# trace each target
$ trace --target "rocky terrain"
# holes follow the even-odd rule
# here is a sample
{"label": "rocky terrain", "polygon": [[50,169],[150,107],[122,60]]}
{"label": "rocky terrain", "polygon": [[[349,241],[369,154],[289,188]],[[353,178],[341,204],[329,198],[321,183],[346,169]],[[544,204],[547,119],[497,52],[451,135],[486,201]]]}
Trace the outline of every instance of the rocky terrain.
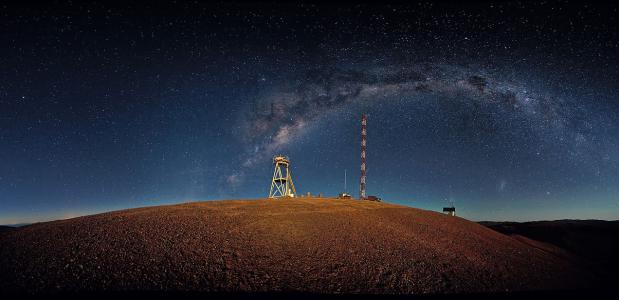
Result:
{"label": "rocky terrain", "polygon": [[568,253],[552,245],[508,236],[476,223],[434,212],[385,203],[315,198],[299,198],[287,200],[241,200],[201,202],[133,209],[30,225],[0,234],[0,291],[36,293],[62,291],[167,291],[248,292],[375,293],[456,293],[572,289],[589,287],[593,277]]}

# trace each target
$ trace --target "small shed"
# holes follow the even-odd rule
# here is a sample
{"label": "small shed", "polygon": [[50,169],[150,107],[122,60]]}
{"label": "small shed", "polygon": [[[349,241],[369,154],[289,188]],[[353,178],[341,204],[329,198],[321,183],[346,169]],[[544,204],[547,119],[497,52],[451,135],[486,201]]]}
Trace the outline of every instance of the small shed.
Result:
{"label": "small shed", "polygon": [[381,202],[382,200],[381,198],[373,195],[370,195],[366,197],[365,200],[372,201]]}
{"label": "small shed", "polygon": [[452,207],[444,207],[443,210],[444,213],[452,216],[455,216],[455,207],[451,206]]}
{"label": "small shed", "polygon": [[346,193],[340,193],[338,196],[339,199],[350,199],[353,197],[350,194]]}

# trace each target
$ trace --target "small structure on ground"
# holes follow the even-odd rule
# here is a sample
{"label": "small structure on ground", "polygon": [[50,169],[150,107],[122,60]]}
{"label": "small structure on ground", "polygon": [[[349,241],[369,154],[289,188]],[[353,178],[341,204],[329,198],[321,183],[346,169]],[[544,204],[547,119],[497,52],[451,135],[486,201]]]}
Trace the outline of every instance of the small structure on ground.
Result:
{"label": "small structure on ground", "polygon": [[383,200],[380,197],[372,195],[370,195],[366,197],[362,200],[364,200],[380,202]]}
{"label": "small structure on ground", "polygon": [[449,207],[444,207],[443,210],[444,213],[451,216],[455,216],[455,208],[453,205]]}
{"label": "small structure on ground", "polygon": [[350,194],[346,193],[341,193],[338,195],[338,199],[352,199],[352,196]]}
{"label": "small structure on ground", "polygon": [[452,200],[449,201],[449,205],[448,207],[444,207],[443,210],[444,213],[451,216],[455,216],[455,211],[454,201]]}
{"label": "small structure on ground", "polygon": [[345,168],[344,173],[344,192],[339,194],[338,195],[338,199],[352,199],[352,195],[350,195],[347,191],[347,173]]}

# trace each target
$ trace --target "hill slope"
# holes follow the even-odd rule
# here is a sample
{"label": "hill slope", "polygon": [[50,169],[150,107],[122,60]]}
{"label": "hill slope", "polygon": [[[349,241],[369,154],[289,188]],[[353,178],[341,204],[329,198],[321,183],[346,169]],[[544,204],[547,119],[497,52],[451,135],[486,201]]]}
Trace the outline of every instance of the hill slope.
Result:
{"label": "hill slope", "polygon": [[616,281],[616,271],[619,267],[619,260],[616,255],[619,251],[619,221],[583,220],[558,220],[554,221],[539,221],[518,223],[514,222],[479,222],[479,223],[504,234],[515,236],[523,236],[557,246],[568,251],[581,259],[586,267],[598,275],[600,286],[612,286]]}
{"label": "hill slope", "polygon": [[437,293],[571,288],[586,286],[589,279],[569,258],[555,253],[549,248],[535,247],[470,221],[433,212],[384,203],[350,200],[316,199],[301,198],[292,200],[245,200],[204,202],[133,209],[31,225],[8,232],[0,237],[0,290],[10,291],[97,290],[190,290],[213,291],[281,291],[391,293]]}
{"label": "hill slope", "polygon": [[6,232],[14,229],[14,227],[8,226],[6,226],[0,225],[0,233]]}

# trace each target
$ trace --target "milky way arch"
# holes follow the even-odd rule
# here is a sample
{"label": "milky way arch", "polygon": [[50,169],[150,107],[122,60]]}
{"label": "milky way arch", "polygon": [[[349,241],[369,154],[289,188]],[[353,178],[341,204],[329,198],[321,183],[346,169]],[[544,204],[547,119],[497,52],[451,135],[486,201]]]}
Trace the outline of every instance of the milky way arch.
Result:
{"label": "milky way arch", "polygon": [[[294,80],[264,95],[249,107],[249,111],[244,118],[242,140],[247,146],[243,168],[252,167],[256,162],[266,159],[291,141],[300,136],[322,115],[361,101],[372,104],[375,99],[381,99],[393,96],[400,96],[414,99],[418,96],[426,96],[431,95],[470,102],[472,106],[482,110],[489,108],[502,111],[516,118],[525,119],[529,127],[543,139],[551,138],[572,141],[576,148],[591,137],[586,136],[587,127],[592,125],[586,121],[581,124],[573,124],[572,120],[575,114],[586,114],[563,99],[536,92],[521,83],[500,80],[481,70],[443,64],[424,63],[405,66],[387,66],[359,70],[328,67],[310,69]],[[227,177],[230,184],[237,181],[243,176],[244,170],[238,172]],[[496,117],[504,118],[506,114],[502,114]]]}

